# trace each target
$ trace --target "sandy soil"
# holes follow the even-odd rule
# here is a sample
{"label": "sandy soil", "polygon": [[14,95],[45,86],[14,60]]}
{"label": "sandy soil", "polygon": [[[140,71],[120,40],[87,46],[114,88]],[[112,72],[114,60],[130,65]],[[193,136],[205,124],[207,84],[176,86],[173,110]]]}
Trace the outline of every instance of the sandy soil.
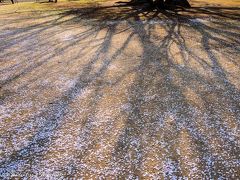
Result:
{"label": "sandy soil", "polygon": [[71,11],[61,4],[55,5],[64,9],[59,9],[40,11],[38,9],[22,11],[11,5],[0,7],[0,178],[5,179],[15,178],[34,179],[66,179],[70,178],[99,179],[238,179],[240,173],[239,142],[240,96],[240,14],[238,2],[233,0],[220,6],[220,1],[191,1],[193,8],[183,11],[181,9],[158,12],[137,6],[126,6],[115,1],[89,6],[76,7]]}

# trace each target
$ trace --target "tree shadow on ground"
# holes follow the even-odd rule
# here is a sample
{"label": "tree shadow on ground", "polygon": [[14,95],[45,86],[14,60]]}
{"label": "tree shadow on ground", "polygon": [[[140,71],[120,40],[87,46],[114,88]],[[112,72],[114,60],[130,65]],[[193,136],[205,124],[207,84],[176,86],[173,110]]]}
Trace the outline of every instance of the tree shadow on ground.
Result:
{"label": "tree shadow on ground", "polygon": [[[56,43],[51,44],[53,51],[43,56],[46,49],[42,49],[35,59],[41,58],[38,63],[33,61],[18,73],[0,83],[4,87],[26,76],[45,64],[49,64],[54,58],[59,57],[86,40],[90,45],[96,36],[104,31],[103,37],[94,41],[99,41],[94,51],[94,55],[79,69],[79,73],[74,85],[60,96],[53,99],[46,108],[30,119],[2,135],[10,138],[9,134],[33,131],[26,128],[26,124],[32,123],[35,128],[27,144],[18,150],[6,155],[1,162],[0,171],[3,177],[9,177],[13,174],[30,177],[37,172],[33,170],[50,150],[55,138],[55,134],[63,125],[74,101],[86,89],[93,87],[94,93],[90,96],[94,98],[89,103],[86,117],[82,117],[81,125],[75,124],[80,129],[78,143],[81,147],[73,149],[73,158],[67,162],[66,166],[62,165],[59,172],[62,176],[69,177],[85,176],[89,174],[124,177],[157,177],[162,176],[167,178],[182,177],[200,178],[207,177],[211,178],[222,177],[228,178],[237,176],[237,167],[239,147],[238,132],[240,115],[239,108],[239,60],[239,44],[240,34],[238,30],[239,8],[209,7],[198,7],[187,9],[180,8],[158,11],[150,9],[148,6],[124,4],[100,7],[79,8],[62,13],[59,18],[28,27],[19,28],[12,32],[13,37],[0,47],[4,50],[13,47],[14,45],[52,28],[53,30],[45,33],[45,37],[51,37],[51,33],[60,34],[63,29],[57,30],[53,27],[69,24],[87,25],[87,30],[76,35],[73,42],[60,45]],[[123,86],[122,81],[133,73],[135,78],[127,89],[125,107],[118,115],[124,116],[123,126],[115,136],[114,132],[119,121],[118,117],[110,118],[105,122],[101,122],[98,111],[106,93],[105,89],[112,89]],[[127,53],[129,46],[141,53],[133,54],[138,59],[136,64],[130,62],[129,67],[123,65],[124,73],[118,73],[109,81],[107,74],[112,65]],[[96,157],[95,148],[104,139],[115,142],[110,152],[111,156],[106,158],[107,163],[103,165],[101,160],[87,162],[88,158]],[[87,47],[81,47],[71,58],[71,63],[81,61]],[[44,76],[45,70],[37,76],[20,85],[19,89],[29,85]],[[127,36],[119,44],[114,46],[113,41],[114,37],[123,33]],[[49,45],[51,39],[41,42],[40,46]],[[8,56],[15,56],[14,52],[7,52]],[[117,48],[111,54],[111,45]],[[31,53],[31,49],[24,49],[20,54],[26,51]],[[11,71],[12,67],[0,71]],[[56,68],[59,66],[54,64],[50,68]],[[4,58],[6,54],[2,53],[0,58]],[[95,64],[100,64],[96,71]],[[132,41],[136,41],[134,45],[130,46]],[[67,167],[73,168],[70,172]],[[111,136],[116,137],[112,141]],[[19,37],[19,33],[24,35]]]}

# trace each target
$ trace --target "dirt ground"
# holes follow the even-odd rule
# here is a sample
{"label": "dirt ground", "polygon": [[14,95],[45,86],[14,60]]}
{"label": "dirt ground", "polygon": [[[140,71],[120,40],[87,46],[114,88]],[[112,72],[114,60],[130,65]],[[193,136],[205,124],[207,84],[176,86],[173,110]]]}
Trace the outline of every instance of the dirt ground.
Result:
{"label": "dirt ground", "polygon": [[239,127],[240,113],[240,6],[239,0],[192,0],[190,9],[173,9],[159,12],[139,5],[132,6],[123,2],[111,1],[94,1],[90,3],[67,2],[51,3],[22,3],[0,6],[0,179],[69,179],[73,178],[92,179],[238,179],[240,172],[240,131]]}

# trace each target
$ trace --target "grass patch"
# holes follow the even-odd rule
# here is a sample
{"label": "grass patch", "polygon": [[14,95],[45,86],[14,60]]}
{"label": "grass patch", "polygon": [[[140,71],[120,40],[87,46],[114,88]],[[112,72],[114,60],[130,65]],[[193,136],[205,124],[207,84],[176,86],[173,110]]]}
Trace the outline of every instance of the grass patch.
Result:
{"label": "grass patch", "polygon": [[0,6],[0,14],[4,14],[9,13],[7,14],[16,13],[32,12],[41,11],[39,12],[48,11],[61,11],[69,9],[82,7],[87,6],[99,6],[99,4],[105,2],[110,0],[107,0],[63,0],[58,0],[58,3],[49,2],[46,0],[47,1],[33,2],[23,2],[12,4],[4,5]]}

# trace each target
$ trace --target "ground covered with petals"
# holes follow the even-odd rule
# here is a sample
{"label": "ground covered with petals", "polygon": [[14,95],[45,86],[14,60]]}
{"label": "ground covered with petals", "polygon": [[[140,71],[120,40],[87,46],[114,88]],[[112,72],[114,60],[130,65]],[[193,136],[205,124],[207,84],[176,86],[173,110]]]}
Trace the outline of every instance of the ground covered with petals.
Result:
{"label": "ground covered with petals", "polygon": [[192,0],[190,9],[169,9],[161,12],[138,5],[133,6],[115,1],[99,2],[87,4],[61,2],[49,5],[42,3],[21,3],[13,5],[0,5],[0,178],[5,179],[15,178],[38,179],[92,178],[161,179],[217,179],[237,179],[240,173],[239,140],[240,96],[240,14],[239,3],[233,0],[223,4],[221,0],[209,1],[202,1]]}

